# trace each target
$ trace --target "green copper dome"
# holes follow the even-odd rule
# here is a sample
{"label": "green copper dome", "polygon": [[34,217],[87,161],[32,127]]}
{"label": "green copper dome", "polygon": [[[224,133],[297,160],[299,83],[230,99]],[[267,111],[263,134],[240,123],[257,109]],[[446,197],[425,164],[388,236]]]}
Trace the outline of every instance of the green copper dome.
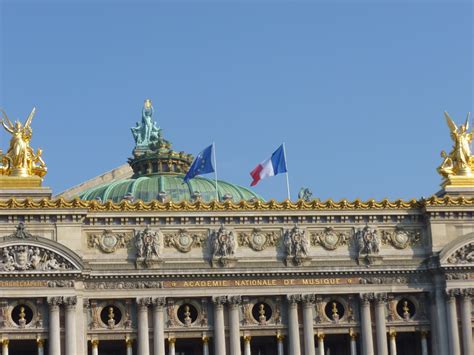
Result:
{"label": "green copper dome", "polygon": [[[192,201],[198,198],[204,201],[216,200],[215,181],[202,177],[196,177],[190,180],[186,183],[183,182],[184,175],[170,175],[157,175],[143,176],[136,178],[122,179],[94,187],[80,194],[80,198],[84,200],[95,200],[119,202],[124,199],[135,200],[142,200],[146,202],[154,200],[160,200],[164,201],[171,200],[176,202],[184,200]],[[218,180],[217,186],[219,201],[232,200],[236,202],[243,200],[263,199],[250,190],[246,188]]]}
{"label": "green copper dome", "polygon": [[[131,201],[141,200],[147,202],[154,200],[179,202],[180,201],[194,201],[199,199],[208,202],[216,199],[216,184],[215,180],[198,176],[185,183],[182,179],[192,163],[193,157],[188,153],[172,151],[170,142],[164,139],[162,135],[162,129],[152,120],[154,111],[151,101],[147,99],[142,112],[142,120],[138,123],[131,130],[135,140],[135,147],[133,151],[133,156],[128,161],[133,171],[133,176],[115,180],[91,187],[79,193],[79,197],[83,200],[94,200],[119,202],[125,199]],[[259,196],[247,188],[221,181],[217,181],[217,196],[219,201],[231,200],[237,202],[244,200],[264,200]]]}

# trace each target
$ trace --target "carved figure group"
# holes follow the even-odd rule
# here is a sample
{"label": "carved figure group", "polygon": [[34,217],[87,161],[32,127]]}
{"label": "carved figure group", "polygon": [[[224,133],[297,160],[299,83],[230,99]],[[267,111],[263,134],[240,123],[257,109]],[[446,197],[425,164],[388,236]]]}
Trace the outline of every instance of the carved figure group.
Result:
{"label": "carved figure group", "polygon": [[144,230],[137,233],[135,237],[135,244],[137,252],[136,257],[142,259],[147,260],[159,258],[162,245],[163,241],[163,237],[161,233],[156,231],[153,231],[147,226]]}
{"label": "carved figure group", "polygon": [[309,242],[305,230],[296,225],[290,230],[285,233],[284,244],[286,248],[287,255],[291,257],[307,257],[309,250]]}
{"label": "carved figure group", "polygon": [[3,118],[1,122],[4,128],[11,136],[9,147],[5,155],[0,150],[0,161],[2,165],[0,167],[0,175],[8,175],[22,177],[38,176],[42,177],[46,174],[47,168],[41,156],[43,151],[39,148],[36,153],[30,146],[30,142],[32,135],[32,130],[30,126],[35,113],[34,107],[24,124],[17,120],[14,125],[10,120],[4,111],[2,111]]}
{"label": "carved figure group", "polygon": [[57,256],[53,252],[37,247],[18,245],[2,248],[0,255],[0,271],[21,271],[30,270],[45,271],[64,270],[73,268],[66,261]]}
{"label": "carved figure group", "polygon": [[473,138],[473,131],[469,131],[469,113],[464,124],[462,124],[458,127],[451,118],[447,112],[444,112],[445,116],[451,135],[454,145],[449,155],[442,151],[441,155],[443,158],[442,164],[438,167],[438,171],[442,176],[447,177],[454,175],[463,176],[468,176],[472,174],[471,157],[471,150],[470,145]]}
{"label": "carved figure group", "polygon": [[366,225],[366,226],[362,228],[355,231],[355,238],[358,248],[359,255],[374,255],[379,254],[380,251],[381,241],[377,233],[377,230]]}
{"label": "carved figure group", "polygon": [[234,256],[236,245],[234,234],[233,232],[225,228],[222,224],[218,231],[213,233],[211,246],[212,248],[212,258],[232,257]]}

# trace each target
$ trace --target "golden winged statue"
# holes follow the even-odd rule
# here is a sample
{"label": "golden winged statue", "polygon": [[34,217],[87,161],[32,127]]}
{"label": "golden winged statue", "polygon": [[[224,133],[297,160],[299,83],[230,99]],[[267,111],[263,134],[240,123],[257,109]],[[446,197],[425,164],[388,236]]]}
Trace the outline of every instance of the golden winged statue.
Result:
{"label": "golden winged statue", "polygon": [[0,167],[0,175],[20,177],[26,177],[37,176],[41,178],[46,174],[47,170],[46,166],[41,156],[42,150],[38,149],[36,154],[30,146],[30,142],[32,135],[31,123],[36,111],[34,107],[23,125],[18,119],[13,124],[5,112],[1,110],[3,117],[1,123],[5,130],[11,134],[10,145],[5,155],[0,150],[0,160],[2,164]]}
{"label": "golden winged statue", "polygon": [[451,176],[471,176],[472,172],[473,164],[470,145],[473,138],[473,131],[469,131],[469,123],[470,113],[468,113],[465,123],[457,126],[447,112],[444,113],[449,128],[453,142],[453,147],[450,153],[448,154],[444,151],[440,152],[444,162],[438,167],[438,172],[443,176],[447,178]]}

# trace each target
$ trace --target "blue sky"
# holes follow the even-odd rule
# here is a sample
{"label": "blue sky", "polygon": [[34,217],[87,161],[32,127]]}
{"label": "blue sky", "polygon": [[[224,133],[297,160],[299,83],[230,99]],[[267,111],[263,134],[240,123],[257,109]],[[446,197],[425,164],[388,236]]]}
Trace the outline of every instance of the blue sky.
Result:
{"label": "blue sky", "polygon": [[[286,143],[290,183],[293,196],[303,186],[309,187],[318,198],[417,198],[435,193],[441,181],[435,170],[440,162],[440,150],[450,150],[451,142],[443,114],[446,109],[459,123],[473,107],[473,4],[469,1],[229,1],[82,1],[4,1],[0,8],[0,106],[13,118],[25,119],[33,106],[37,106],[32,147],[42,147],[49,172],[44,182],[57,193],[125,163],[133,147],[133,139],[129,129],[140,117],[143,100],[148,97],[153,100],[156,119],[175,149],[195,154],[212,142],[216,141],[219,178],[246,186],[250,184],[249,172],[282,143]],[[287,195],[284,175],[261,181],[254,190],[267,198],[283,199]],[[6,150],[9,137],[3,130],[0,134],[0,147]]]}

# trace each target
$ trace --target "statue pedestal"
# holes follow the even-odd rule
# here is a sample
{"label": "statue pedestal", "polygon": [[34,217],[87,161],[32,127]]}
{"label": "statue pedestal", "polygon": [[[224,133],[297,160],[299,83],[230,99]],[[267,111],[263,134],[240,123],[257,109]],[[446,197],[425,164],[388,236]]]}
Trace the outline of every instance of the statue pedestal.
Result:
{"label": "statue pedestal", "polygon": [[52,192],[50,188],[41,186],[42,182],[41,178],[37,176],[27,177],[0,176],[0,199],[11,199],[9,198],[24,199],[28,198],[37,199],[43,199],[45,198],[50,199],[52,195]]}
{"label": "statue pedestal", "polygon": [[383,261],[383,257],[379,255],[375,255],[371,254],[372,255],[360,255],[357,259],[358,266],[359,265],[364,265],[370,267],[368,266],[375,265],[381,265]]}
{"label": "statue pedestal", "polygon": [[446,178],[441,185],[442,188],[436,195],[441,197],[446,195],[457,196],[474,196],[474,176],[451,176]]}
{"label": "statue pedestal", "polygon": [[136,259],[135,266],[136,264],[136,269],[159,269],[163,262],[164,261],[160,258],[149,258],[139,257]]}

